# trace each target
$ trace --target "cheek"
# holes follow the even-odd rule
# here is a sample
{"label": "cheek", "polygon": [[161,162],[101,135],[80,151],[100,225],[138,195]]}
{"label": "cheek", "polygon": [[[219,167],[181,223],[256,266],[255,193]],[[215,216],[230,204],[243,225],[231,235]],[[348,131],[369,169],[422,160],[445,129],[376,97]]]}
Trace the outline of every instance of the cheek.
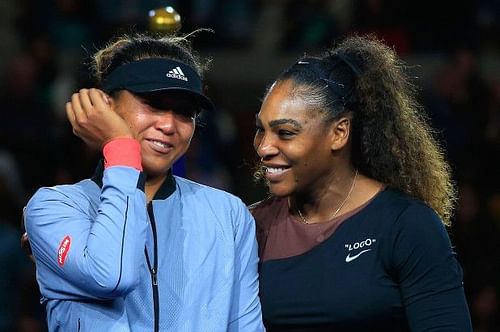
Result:
{"label": "cheek", "polygon": [[298,165],[302,165],[309,158],[315,153],[312,151],[314,148],[305,144],[299,140],[298,140],[291,144],[281,147],[284,153],[290,160],[295,161]]}
{"label": "cheek", "polygon": [[126,116],[124,118],[132,132],[136,135],[142,132],[150,126],[151,121],[147,119],[149,118],[139,113],[132,113],[134,114],[129,114]]}
{"label": "cheek", "polygon": [[294,148],[289,150],[287,154],[288,159],[296,164],[297,173],[296,176],[296,180],[300,177],[302,177],[313,171],[316,165],[320,163],[321,156],[321,152],[313,146],[309,146],[304,144],[297,144]]}
{"label": "cheek", "polygon": [[189,142],[190,142],[194,134],[195,128],[194,122],[180,122],[177,127],[183,138]]}

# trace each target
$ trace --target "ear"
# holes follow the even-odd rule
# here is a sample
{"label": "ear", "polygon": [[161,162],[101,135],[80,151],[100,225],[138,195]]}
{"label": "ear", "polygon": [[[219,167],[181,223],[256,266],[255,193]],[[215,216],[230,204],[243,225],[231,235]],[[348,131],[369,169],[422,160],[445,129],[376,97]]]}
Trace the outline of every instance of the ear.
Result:
{"label": "ear", "polygon": [[330,128],[331,132],[331,147],[332,151],[339,150],[345,147],[349,141],[351,125],[351,117],[342,117],[332,123]]}

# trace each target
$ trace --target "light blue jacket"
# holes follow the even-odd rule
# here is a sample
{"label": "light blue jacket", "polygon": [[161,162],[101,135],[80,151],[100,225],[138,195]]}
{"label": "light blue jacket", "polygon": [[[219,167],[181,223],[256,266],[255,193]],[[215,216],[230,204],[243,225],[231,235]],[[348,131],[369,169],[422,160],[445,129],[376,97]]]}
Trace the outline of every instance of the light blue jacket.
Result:
{"label": "light blue jacket", "polygon": [[87,179],[75,184],[39,189],[28,203],[25,213],[25,224],[36,261],[37,274],[42,300],[46,305],[49,331],[207,331],[263,331],[260,302],[258,297],[257,252],[254,221],[242,201],[231,194],[177,177],[169,176],[151,203],[147,204],[143,189],[145,176],[133,168],[115,166],[97,172],[93,179]]}

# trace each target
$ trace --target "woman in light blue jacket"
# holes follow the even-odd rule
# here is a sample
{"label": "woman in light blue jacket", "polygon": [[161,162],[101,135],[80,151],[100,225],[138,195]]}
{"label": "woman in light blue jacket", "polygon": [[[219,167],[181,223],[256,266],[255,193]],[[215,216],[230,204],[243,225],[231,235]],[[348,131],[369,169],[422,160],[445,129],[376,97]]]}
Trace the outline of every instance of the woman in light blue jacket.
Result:
{"label": "woman in light blue jacket", "polygon": [[155,38],[137,35],[121,37],[94,55],[93,71],[102,89],[81,89],[66,105],[66,112],[74,133],[90,145],[102,149],[103,159],[92,178],[73,184],[39,189],[29,202],[25,211],[25,225],[35,260],[42,301],[46,305],[48,326],[51,331],[263,331],[260,302],[258,297],[257,258],[254,221],[241,200],[225,192],[198,184],[172,175],[171,166],[188,148],[195,129],[195,117],[202,110],[214,107],[203,93],[201,77],[202,65],[192,53],[188,41],[180,37]]}

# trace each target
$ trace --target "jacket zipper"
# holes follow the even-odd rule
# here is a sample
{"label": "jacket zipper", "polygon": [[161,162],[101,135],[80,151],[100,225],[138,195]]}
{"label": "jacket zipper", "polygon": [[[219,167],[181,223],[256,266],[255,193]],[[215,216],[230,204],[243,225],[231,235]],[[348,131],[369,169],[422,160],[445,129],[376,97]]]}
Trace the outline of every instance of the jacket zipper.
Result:
{"label": "jacket zipper", "polygon": [[148,254],[146,247],[145,252],[147,264],[150,271],[152,283],[153,298],[154,320],[154,331],[157,332],[159,331],[159,302],[158,283],[157,279],[158,265],[157,237],[155,220],[153,211],[152,202],[149,202],[147,206],[148,214],[150,219],[150,223],[152,228],[154,248],[153,246],[154,257],[152,266]]}

